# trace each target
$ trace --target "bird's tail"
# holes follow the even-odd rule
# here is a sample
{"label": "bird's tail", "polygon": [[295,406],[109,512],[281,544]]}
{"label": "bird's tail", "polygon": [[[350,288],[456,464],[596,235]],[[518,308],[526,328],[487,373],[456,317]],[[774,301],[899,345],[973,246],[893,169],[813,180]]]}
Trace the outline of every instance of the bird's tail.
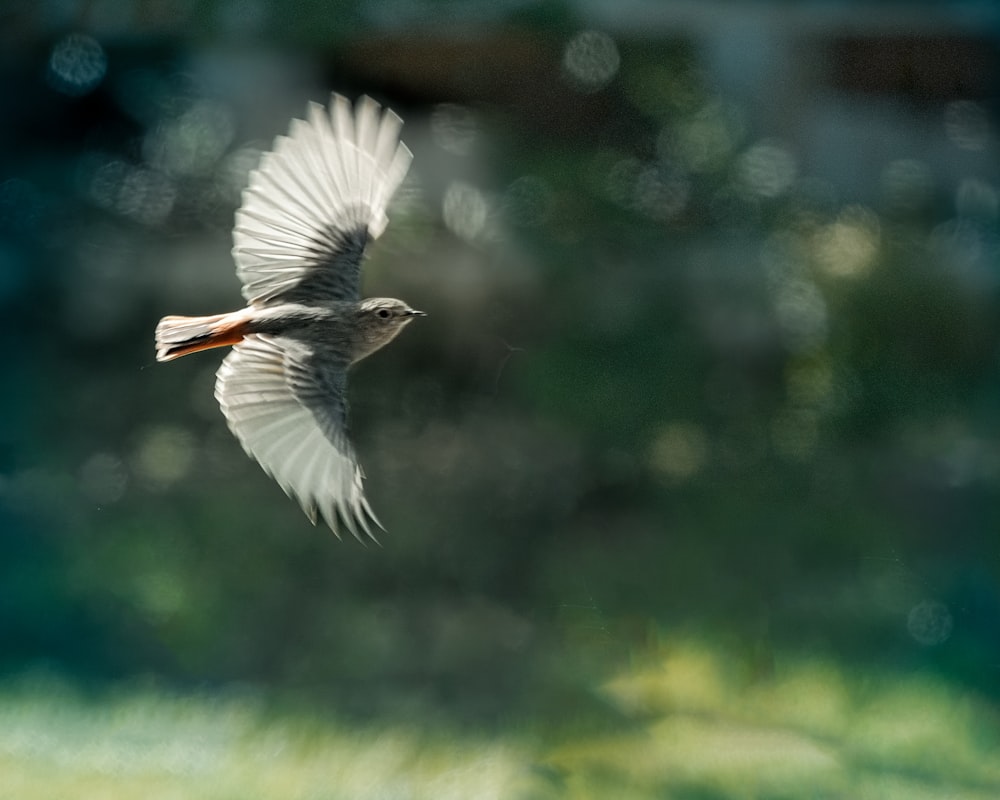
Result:
{"label": "bird's tail", "polygon": [[156,354],[157,361],[168,361],[192,353],[207,349],[237,344],[243,339],[247,332],[248,316],[244,310],[225,314],[199,317],[167,316],[161,319],[155,330]]}

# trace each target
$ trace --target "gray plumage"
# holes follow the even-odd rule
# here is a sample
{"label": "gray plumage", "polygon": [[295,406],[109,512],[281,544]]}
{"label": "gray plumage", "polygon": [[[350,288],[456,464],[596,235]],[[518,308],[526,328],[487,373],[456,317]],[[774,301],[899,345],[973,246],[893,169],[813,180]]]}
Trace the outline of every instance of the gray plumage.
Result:
{"label": "gray plumage", "polygon": [[288,137],[280,136],[251,176],[235,221],[233,253],[248,308],[231,314],[200,318],[165,317],[157,328],[157,358],[164,361],[212,346],[235,345],[218,370],[215,395],[231,429],[246,451],[301,505],[313,523],[322,518],[338,535],[345,528],[360,540],[363,533],[374,539],[372,525],[381,527],[364,496],[362,472],[347,434],[347,369],[391,340],[419,313],[398,299],[360,297],[361,266],[367,244],[385,230],[386,206],[405,175],[412,157],[398,138],[401,120],[368,98],[362,98],[353,110],[347,100],[334,94],[328,115],[321,106],[311,103],[307,121],[293,120]]}

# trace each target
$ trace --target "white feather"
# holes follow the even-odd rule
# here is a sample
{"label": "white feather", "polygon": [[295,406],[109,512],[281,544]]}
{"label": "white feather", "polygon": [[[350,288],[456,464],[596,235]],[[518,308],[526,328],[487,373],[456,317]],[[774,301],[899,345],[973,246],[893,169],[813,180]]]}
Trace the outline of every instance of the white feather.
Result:
{"label": "white feather", "polygon": [[216,395],[231,430],[251,457],[258,461],[266,472],[273,477],[287,494],[297,500],[314,522],[316,509],[339,537],[339,522],[360,540],[362,531],[374,540],[371,524],[380,526],[364,496],[361,470],[345,435],[337,443],[327,438],[311,412],[297,400],[289,385],[285,368],[286,354],[277,340],[262,336],[250,336],[235,347],[222,363],[217,375]]}
{"label": "white feather", "polygon": [[322,243],[329,241],[330,229],[346,232],[364,227],[372,240],[382,234],[388,221],[386,209],[408,169],[413,155],[399,140],[401,118],[365,96],[353,108],[343,96],[333,95],[328,112],[314,102],[308,107],[307,120],[293,120],[287,136],[277,136],[272,152],[264,154],[257,169],[252,172],[236,217],[233,253],[245,297],[250,303],[266,301],[294,288],[313,269],[324,268]]}

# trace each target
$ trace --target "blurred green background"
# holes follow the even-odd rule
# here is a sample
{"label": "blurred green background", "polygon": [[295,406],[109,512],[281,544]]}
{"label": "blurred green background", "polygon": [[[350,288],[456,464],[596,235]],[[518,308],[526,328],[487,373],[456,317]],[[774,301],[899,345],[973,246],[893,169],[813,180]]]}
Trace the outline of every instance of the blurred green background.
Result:
{"label": "blurred green background", "polygon": [[[993,3],[361,1],[7,0],[0,8],[0,326],[5,344],[0,443],[0,797],[231,798],[993,798],[1000,795],[1000,160],[1000,12]],[[211,393],[219,351],[155,365],[151,333],[160,315],[220,312],[242,303],[229,252],[231,221],[249,170],[308,103],[335,92],[372,96],[401,114],[415,163],[367,264],[365,293],[398,296],[430,314],[352,375],[352,422],[372,504],[389,531],[368,549],[314,528],[230,436]]]}

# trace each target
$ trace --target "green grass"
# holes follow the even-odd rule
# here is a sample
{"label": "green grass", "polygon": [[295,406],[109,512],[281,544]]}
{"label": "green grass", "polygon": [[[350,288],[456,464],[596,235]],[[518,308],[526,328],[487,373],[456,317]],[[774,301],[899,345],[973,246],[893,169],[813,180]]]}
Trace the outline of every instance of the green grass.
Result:
{"label": "green grass", "polygon": [[501,798],[511,796],[522,776],[525,755],[516,745],[433,734],[407,727],[357,727],[291,717],[282,719],[262,712],[252,698],[179,697],[151,691],[130,691],[95,704],[61,686],[47,682],[44,686],[12,691],[0,698],[0,797],[28,800],[62,797],[152,800],[263,798],[326,800],[378,798]]}
{"label": "green grass", "polygon": [[610,702],[645,721],[639,733],[568,742],[549,756],[550,763],[560,764],[571,784],[573,798],[597,798],[608,785],[628,787],[622,797],[775,799],[786,798],[881,800],[985,800],[1000,797],[1000,713],[986,699],[962,692],[931,676],[859,672],[823,662],[805,660],[777,661],[766,677],[755,677],[726,651],[696,642],[671,642],[643,665],[611,681],[602,689]]}
{"label": "green grass", "polygon": [[36,799],[62,797],[159,800],[169,798],[315,800],[494,798],[573,798],[675,798],[679,800],[782,800],[786,799],[985,800],[1000,797],[1000,720],[995,706],[927,675],[869,674],[814,660],[777,661],[764,677],[752,675],[727,649],[684,640],[670,642],[597,690],[627,720],[601,733],[567,733],[542,744],[544,730],[560,730],[559,720],[526,720],[517,733],[475,736],[443,725],[431,729],[387,721],[368,725],[266,711],[253,693],[172,695],[156,689],[134,687],[94,699],[52,679],[14,682],[0,692],[0,798]]}

